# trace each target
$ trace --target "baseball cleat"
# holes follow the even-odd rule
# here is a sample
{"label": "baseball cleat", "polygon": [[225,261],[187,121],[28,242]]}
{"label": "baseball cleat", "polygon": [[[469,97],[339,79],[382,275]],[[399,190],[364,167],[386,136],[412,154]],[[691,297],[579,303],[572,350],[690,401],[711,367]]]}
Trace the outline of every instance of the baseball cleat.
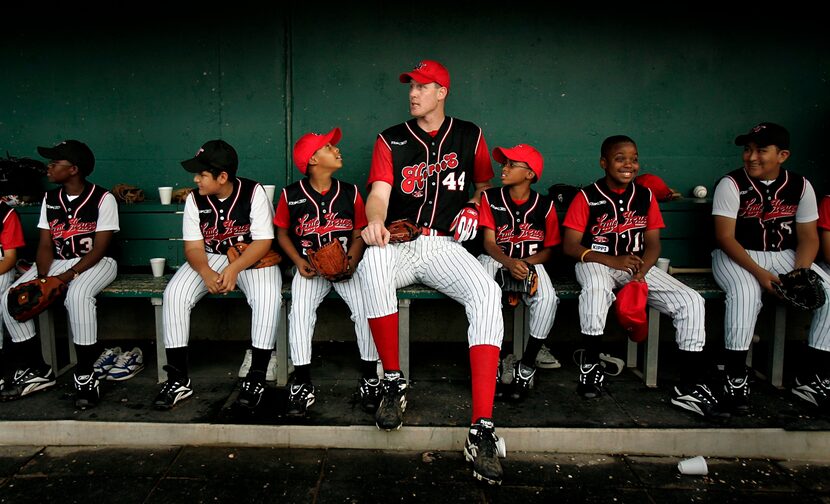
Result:
{"label": "baseball cleat", "polygon": [[98,404],[100,397],[99,380],[97,375],[93,372],[92,374],[84,375],[80,375],[74,374],[74,386],[76,393],[75,404],[76,408],[85,409],[92,407]]}
{"label": "baseball cleat", "polygon": [[362,408],[369,413],[373,413],[377,410],[382,397],[382,390],[381,380],[377,379],[360,378],[359,380],[358,391]]}
{"label": "baseball cleat", "polygon": [[579,373],[577,389],[577,393],[584,398],[595,398],[601,396],[604,386],[605,374],[603,369],[599,363],[582,363],[579,368]]}
{"label": "baseball cleat", "polygon": [[466,461],[473,463],[473,476],[477,479],[492,485],[501,485],[503,477],[503,471],[499,458],[506,455],[503,442],[495,433],[493,421],[489,419],[482,418],[471,426],[465,441],[464,452]]}
{"label": "baseball cleat", "polygon": [[748,372],[740,376],[734,377],[726,376],[723,391],[723,399],[724,403],[737,413],[745,413],[750,409],[749,402],[750,390],[749,377]]}
{"label": "baseball cleat", "polygon": [[514,376],[513,388],[511,394],[511,399],[518,401],[523,400],[527,395],[530,389],[534,388],[536,368],[527,366],[520,361],[516,365]]}
{"label": "baseball cleat", "polygon": [[154,407],[159,410],[168,410],[172,408],[178,403],[190,397],[193,393],[191,386],[191,379],[184,377],[170,378],[163,384],[161,389],[154,401]]}
{"label": "baseball cleat", "polygon": [[315,403],[316,399],[315,395],[316,389],[311,383],[303,383],[301,384],[292,384],[289,389],[288,403],[286,413],[287,416],[298,417],[302,417],[306,415],[308,409]]}
{"label": "baseball cleat", "polygon": [[392,371],[386,372],[382,384],[382,397],[375,415],[376,424],[379,429],[389,431],[400,429],[403,423],[403,414],[405,411],[407,403],[406,396],[407,383],[400,371]]}
{"label": "baseball cleat", "polygon": [[144,369],[144,363],[143,354],[140,348],[136,347],[131,350],[120,354],[115,363],[110,369],[106,376],[106,380],[121,381],[132,378],[139,372]]}
{"label": "baseball cleat", "polygon": [[235,403],[237,406],[251,410],[255,409],[261,401],[264,394],[265,388],[264,383],[260,380],[245,378],[240,385],[240,391]]}
{"label": "baseball cleat", "polygon": [[702,384],[697,384],[692,386],[679,385],[673,388],[671,400],[671,404],[709,419],[724,419],[730,417],[729,413],[722,410],[720,405],[708,387]]}
{"label": "baseball cleat", "polygon": [[54,386],[56,382],[55,376],[50,366],[43,370],[39,370],[35,368],[28,368],[16,370],[10,382],[6,384],[0,395],[0,399],[5,401],[18,399],[35,392],[45,390]]}
{"label": "baseball cleat", "polygon": [[797,377],[795,381],[795,385],[791,390],[794,395],[817,407],[826,407],[830,402],[830,379],[823,379],[817,375],[813,375],[809,380],[805,379],[802,381]]}

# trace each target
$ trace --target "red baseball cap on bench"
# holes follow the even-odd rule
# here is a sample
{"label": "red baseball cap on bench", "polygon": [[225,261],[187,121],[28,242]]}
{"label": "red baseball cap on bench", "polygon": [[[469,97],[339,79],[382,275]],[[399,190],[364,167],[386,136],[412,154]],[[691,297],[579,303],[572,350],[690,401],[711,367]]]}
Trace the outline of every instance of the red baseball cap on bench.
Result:
{"label": "red baseball cap on bench", "polygon": [[308,133],[302,136],[295,144],[293,151],[293,159],[295,164],[300,172],[305,175],[306,173],[309,161],[316,151],[330,143],[334,145],[338,143],[342,137],[342,133],[340,128],[336,127],[326,134]]}
{"label": "red baseball cap on bench", "polygon": [[632,281],[627,284],[617,293],[615,303],[615,311],[618,319],[621,325],[627,332],[630,339],[635,342],[642,342],[647,338],[648,332],[648,324],[646,311],[648,292],[648,287],[646,282],[636,281]]}

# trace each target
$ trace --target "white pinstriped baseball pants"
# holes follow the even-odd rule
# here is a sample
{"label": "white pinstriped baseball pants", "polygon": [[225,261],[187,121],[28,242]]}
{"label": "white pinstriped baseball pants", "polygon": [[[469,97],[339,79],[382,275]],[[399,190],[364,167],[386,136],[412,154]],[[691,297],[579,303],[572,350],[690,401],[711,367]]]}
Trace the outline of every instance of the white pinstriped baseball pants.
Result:
{"label": "white pinstriped baseball pants", "polygon": [[[14,267],[8,271],[0,276],[0,292],[5,293],[11,285],[14,279],[15,269]],[[3,346],[4,333],[3,324],[0,324],[0,350]],[[5,302],[3,306],[6,306]]]}
{"label": "white pinstriped baseball pants", "polygon": [[[114,280],[117,274],[117,262],[108,256],[104,258],[70,282],[64,303],[67,312],[74,343],[80,345],[91,345],[97,342],[97,309],[95,296]],[[9,289],[5,289],[2,298],[2,308],[3,318],[13,342],[19,343],[33,338],[36,333],[34,319],[19,323],[9,314],[7,301]],[[51,276],[60,275],[79,262],[80,257],[66,260],[54,259],[46,275]],[[12,287],[37,278],[37,267],[34,265],[15,282]]]}
{"label": "white pinstriped baseball pants", "polygon": [[[278,265],[263,268],[242,270],[237,276],[237,286],[245,295],[248,303],[252,310],[251,337],[253,346],[258,349],[271,350],[275,348],[277,326],[281,302],[281,273]],[[165,289],[163,297],[163,325],[165,348],[186,347],[189,339],[190,315],[194,305],[209,292],[202,278],[189,264],[185,262],[176,272]],[[208,263],[213,271],[222,272],[229,262],[226,255],[207,253]]]}
{"label": "white pinstriped baseball pants", "polygon": [[[523,295],[523,300],[529,307],[529,324],[530,336],[539,339],[546,339],[553,325],[559,300],[551,281],[543,265],[537,263],[534,268],[538,276],[538,289],[534,296]],[[502,265],[490,256],[486,254],[481,254],[477,258],[489,275],[493,278]]]}
{"label": "white pinstriped baseball pants", "polygon": [[[715,280],[726,293],[726,305],[724,325],[725,349],[745,351],[749,349],[757,320],[762,306],[762,289],[756,278],[749,272],[730,259],[722,250],[718,249],[712,252],[712,267]],[[808,345],[819,350],[830,351],[830,301],[814,311],[808,335]],[[746,250],[750,257],[763,268],[778,275],[790,272],[794,268],[795,250],[773,251],[764,251]],[[821,276],[825,293],[830,300],[830,276],[814,263],[810,268]]]}
{"label": "white pinstriped baseball pants", "polygon": [[355,326],[355,332],[361,359],[365,361],[375,361],[379,358],[368,323],[365,311],[363,297],[360,287],[359,273],[356,272],[352,278],[344,281],[333,283],[320,276],[306,278],[295,272],[292,284],[292,299],[290,312],[288,316],[289,328],[289,342],[292,361],[294,365],[308,365],[311,361],[312,339],[317,318],[317,309],[325,297],[333,288],[345,302],[351,311],[351,319]]}
{"label": "white pinstriped baseball pants", "polygon": [[449,236],[422,236],[410,242],[368,247],[358,267],[368,318],[378,318],[397,312],[396,289],[420,282],[441,292],[463,305],[469,322],[468,335],[468,346],[485,345],[501,346],[504,332],[501,305],[501,290],[494,280],[471,254]]}
{"label": "white pinstriped baseball pants", "polygon": [[[702,351],[705,344],[705,315],[704,300],[701,295],[659,268],[651,267],[645,277],[648,287],[648,304],[663,314],[671,316],[676,330],[676,342],[680,350],[697,352]],[[599,263],[576,263],[575,268],[576,277],[582,288],[579,299],[579,310],[581,330],[586,335],[601,335],[604,330],[609,309],[616,298],[612,290],[623,286],[631,281],[631,276],[628,272],[614,269]]]}

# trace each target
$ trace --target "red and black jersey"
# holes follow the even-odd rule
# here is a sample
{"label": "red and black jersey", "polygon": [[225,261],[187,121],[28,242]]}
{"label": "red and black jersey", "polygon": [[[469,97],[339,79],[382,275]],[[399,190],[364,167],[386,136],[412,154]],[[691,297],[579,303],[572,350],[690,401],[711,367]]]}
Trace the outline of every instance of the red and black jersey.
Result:
{"label": "red and black jersey", "polygon": [[752,179],[742,167],[724,176],[730,179],[737,185],[740,200],[740,204],[735,226],[735,238],[746,250],[771,251],[778,251],[797,248],[796,224],[796,213],[807,184],[804,177],[782,169],[777,178],[768,185]]}
{"label": "red and black jersey", "polygon": [[496,242],[504,254],[510,257],[522,259],[537,253],[545,247],[557,245],[561,241],[558,225],[558,220],[553,201],[532,190],[527,201],[517,202],[511,198],[508,187],[490,188],[482,193],[480,225],[494,230]]}
{"label": "red and black jersey", "polygon": [[45,195],[46,217],[54,247],[54,259],[70,259],[84,256],[92,250],[99,216],[99,208],[109,190],[94,184],[87,183],[79,196],[70,201],[62,187],[47,191]]}
{"label": "red and black jersey", "polygon": [[260,184],[255,181],[239,177],[232,182],[233,186],[231,195],[223,201],[213,195],[200,195],[197,190],[192,192],[199,214],[200,229],[204,240],[206,253],[221,254],[226,254],[233,243],[242,242],[250,244],[253,240],[250,232],[251,222],[250,217],[255,188]]}
{"label": "red and black jersey", "polygon": [[[664,227],[652,192],[648,189],[633,183],[629,184],[622,193],[612,191],[603,179],[581,189],[582,200],[579,194],[573,201],[566,217],[565,225],[569,227],[572,211],[579,205],[587,205],[587,219],[584,226],[581,244],[592,251],[612,255],[643,254],[645,247],[645,232],[649,229]],[[650,216],[650,212],[656,212],[655,216]]]}
{"label": "red and black jersey", "polygon": [[[386,222],[404,218],[410,219],[422,226],[448,232],[456,215],[468,200],[476,182],[490,181],[493,174],[486,145],[480,128],[472,123],[447,116],[440,128],[433,134],[423,131],[414,118],[406,122],[383,131],[378,138],[369,179],[369,184],[379,179],[389,182],[392,186]],[[391,151],[391,173],[387,172],[387,167],[378,162],[379,157],[388,156]]]}
{"label": "red and black jersey", "polygon": [[17,212],[4,201],[0,201],[0,257],[2,257],[5,250],[16,249],[25,245],[21,224]]}
{"label": "red and black jersey", "polygon": [[818,210],[819,216],[817,224],[818,229],[830,231],[830,195],[824,195],[820,201]]}
{"label": "red and black jersey", "polygon": [[274,223],[279,227],[286,228],[293,245],[302,256],[306,258],[308,249],[315,250],[334,240],[340,240],[346,251],[351,246],[352,231],[366,226],[365,211],[362,198],[355,185],[332,179],[331,188],[324,194],[317,192],[306,178],[283,188]]}

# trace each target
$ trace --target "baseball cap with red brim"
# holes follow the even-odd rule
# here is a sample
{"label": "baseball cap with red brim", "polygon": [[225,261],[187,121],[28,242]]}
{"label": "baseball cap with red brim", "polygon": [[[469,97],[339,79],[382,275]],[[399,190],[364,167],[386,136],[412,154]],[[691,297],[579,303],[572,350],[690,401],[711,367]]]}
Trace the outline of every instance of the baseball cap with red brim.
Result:
{"label": "baseball cap with red brim", "polygon": [[523,162],[529,166],[536,176],[537,181],[541,179],[544,166],[543,158],[537,149],[527,144],[519,144],[511,148],[497,147],[492,150],[493,157],[498,163],[505,164],[508,160]]}
{"label": "baseball cap with red brim", "polygon": [[336,127],[326,134],[308,133],[302,136],[295,144],[293,151],[293,159],[295,164],[300,172],[305,175],[306,173],[309,161],[316,151],[329,143],[333,145],[337,144],[342,137],[342,133],[339,127]]}
{"label": "baseball cap with red brim", "polygon": [[400,74],[399,79],[401,83],[409,83],[411,79],[421,84],[428,84],[434,82],[449,90],[450,86],[450,76],[448,70],[441,64],[436,61],[430,60],[423,60],[411,71]]}
{"label": "baseball cap with red brim", "polygon": [[617,293],[615,303],[615,311],[619,322],[626,331],[630,339],[635,342],[642,342],[647,338],[648,332],[648,324],[646,310],[648,294],[648,287],[646,282],[638,281],[632,281],[627,284]]}
{"label": "baseball cap with red brim", "polygon": [[663,180],[659,176],[651,174],[643,174],[635,177],[635,183],[639,185],[650,189],[658,201],[667,201],[673,198],[673,192]]}

